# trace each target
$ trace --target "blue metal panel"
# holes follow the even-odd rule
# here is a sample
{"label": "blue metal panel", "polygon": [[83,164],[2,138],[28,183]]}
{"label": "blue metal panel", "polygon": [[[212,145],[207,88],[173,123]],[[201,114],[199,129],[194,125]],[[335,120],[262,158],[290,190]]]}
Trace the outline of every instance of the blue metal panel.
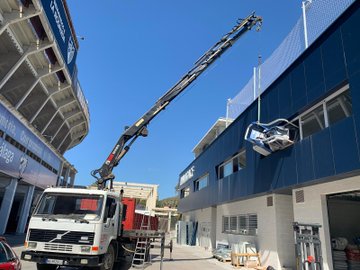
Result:
{"label": "blue metal panel", "polygon": [[350,76],[360,71],[360,37],[359,33],[360,17],[360,2],[358,0],[353,4],[355,12],[349,16],[341,27],[342,37],[344,48],[348,74]]}
{"label": "blue metal panel", "polygon": [[335,169],[337,174],[351,171],[360,167],[358,148],[353,146],[357,145],[354,128],[353,119],[352,117],[349,117],[335,124],[330,127],[333,151],[335,164]]}
{"label": "blue metal panel", "polygon": [[53,172],[46,168],[26,154],[26,150],[29,150],[37,155],[40,159],[44,159],[48,163],[56,169],[59,169],[60,163],[59,158],[48,149],[44,143],[43,143],[13,115],[2,105],[0,103],[0,129],[5,132],[4,136],[8,135],[19,143],[25,148],[25,153],[7,141],[2,140],[0,146],[0,169],[5,173],[15,178],[22,177],[27,182],[44,188],[50,185],[55,185],[57,180],[57,175]]}
{"label": "blue metal panel", "polygon": [[360,137],[360,91],[360,72],[357,73],[350,76],[349,81],[350,91],[352,99],[352,106],[354,122],[355,133],[357,144],[357,148],[360,153],[360,145],[359,141]]}
{"label": "blue metal panel", "polygon": [[261,110],[261,118],[260,122],[265,123],[269,122],[271,121],[270,117],[271,111],[270,112],[268,104],[269,102],[269,97],[268,93],[265,93],[261,98],[261,102],[260,106]]}
{"label": "blue metal panel", "polygon": [[281,80],[278,85],[279,106],[279,111],[281,118],[288,118],[292,113],[291,106],[292,108],[292,98],[290,82],[290,76],[287,75],[283,77],[282,76]]}
{"label": "blue metal panel", "polygon": [[290,146],[282,151],[280,151],[282,158],[282,167],[280,171],[282,182],[282,186],[278,186],[278,188],[286,187],[295,185],[298,181],[296,163],[296,152],[294,147]]}
{"label": "blue metal panel", "polygon": [[327,38],[321,48],[322,50],[322,56],[324,71],[325,85],[328,90],[332,89],[338,85],[346,79],[346,74],[344,54],[341,37],[340,30],[337,30]]}
{"label": "blue metal panel", "polygon": [[294,68],[290,75],[291,77],[292,100],[292,108],[293,112],[297,112],[305,106],[307,102],[306,90],[304,65],[302,61],[298,66]]}
{"label": "blue metal panel", "polygon": [[67,67],[71,77],[73,76],[75,63],[77,54],[77,51],[73,35],[71,31],[70,25],[65,10],[64,5],[62,0],[41,0],[44,10],[56,40],[61,52],[64,61]]}
{"label": "blue metal panel", "polygon": [[275,119],[277,119],[280,117],[279,110],[279,103],[278,88],[276,87],[271,86],[270,90],[269,88],[269,92],[268,97],[269,95],[267,106],[268,106],[269,114],[269,120],[272,121]]}
{"label": "blue metal panel", "polygon": [[321,52],[320,47],[313,49],[309,56],[304,60],[305,69],[306,87],[307,93],[308,103],[312,103],[323,95],[325,90],[325,85],[324,83],[323,70]]}
{"label": "blue metal panel", "polygon": [[264,192],[272,189],[272,185],[274,181],[274,179],[278,179],[278,170],[277,170],[279,163],[278,164],[279,159],[268,158],[264,158],[260,159],[260,155],[258,154],[257,153],[257,158],[256,165],[255,169],[254,186],[253,190],[248,190],[252,193],[249,194],[259,193],[260,192]]}
{"label": "blue metal panel", "polygon": [[294,146],[296,153],[296,160],[298,179],[298,183],[302,183],[308,181],[313,180],[315,176],[314,169],[314,163],[312,153],[311,141],[311,137],[307,137],[294,145]]}
{"label": "blue metal panel", "polygon": [[312,148],[313,152],[314,162],[315,178],[322,178],[327,176],[334,175],[335,171],[334,165],[334,161],[333,153],[331,145],[330,132],[329,127],[317,133],[312,135]]}

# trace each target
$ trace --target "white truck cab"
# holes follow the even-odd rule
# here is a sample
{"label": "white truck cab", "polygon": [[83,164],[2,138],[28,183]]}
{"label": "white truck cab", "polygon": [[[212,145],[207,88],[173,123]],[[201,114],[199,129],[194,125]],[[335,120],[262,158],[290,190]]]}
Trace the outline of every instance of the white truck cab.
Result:
{"label": "white truck cab", "polygon": [[120,213],[121,211],[121,201],[120,194],[113,191],[105,190],[97,190],[74,188],[49,188],[44,191],[38,204],[31,217],[28,228],[25,245],[26,249],[20,257],[24,260],[36,262],[38,270],[47,269],[49,270],[54,269],[59,265],[97,267],[101,269],[111,269],[117,256],[118,248],[118,244],[117,239],[119,234],[121,221]]}

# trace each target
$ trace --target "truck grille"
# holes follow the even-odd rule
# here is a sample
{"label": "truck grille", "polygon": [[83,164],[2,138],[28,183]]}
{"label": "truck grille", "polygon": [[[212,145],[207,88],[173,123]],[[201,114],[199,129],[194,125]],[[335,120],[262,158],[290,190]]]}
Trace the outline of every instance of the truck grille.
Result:
{"label": "truck grille", "polygon": [[92,245],[94,241],[94,233],[90,232],[79,232],[75,231],[57,230],[48,230],[34,229],[30,229],[29,241],[44,242],[55,243],[60,244],[73,244]]}
{"label": "truck grille", "polygon": [[70,252],[72,251],[72,247],[71,245],[57,244],[46,243],[44,248],[45,250],[56,251],[63,251]]}

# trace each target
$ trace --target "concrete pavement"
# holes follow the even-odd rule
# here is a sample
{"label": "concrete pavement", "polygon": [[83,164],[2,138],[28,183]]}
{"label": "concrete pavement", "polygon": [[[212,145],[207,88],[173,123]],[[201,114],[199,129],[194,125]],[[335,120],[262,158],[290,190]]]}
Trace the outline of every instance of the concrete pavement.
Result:
{"label": "concrete pavement", "polygon": [[[173,249],[172,260],[170,260],[170,254],[169,249],[165,250],[164,258],[161,269],[160,250],[155,248],[151,250],[151,263],[146,265],[143,269],[149,270],[180,270],[205,269],[209,270],[234,269],[229,262],[225,263],[219,261],[213,258],[211,252],[203,249],[205,248],[194,246],[182,246],[175,244]],[[18,255],[20,256],[22,250],[24,250],[23,244],[25,239],[25,234],[21,235],[5,235],[8,241]],[[142,269],[143,268],[131,268],[130,261],[124,261],[115,265],[114,270]],[[30,262],[22,261],[22,270],[36,270],[36,264]],[[69,269],[74,269],[72,268],[61,268],[62,270]]]}

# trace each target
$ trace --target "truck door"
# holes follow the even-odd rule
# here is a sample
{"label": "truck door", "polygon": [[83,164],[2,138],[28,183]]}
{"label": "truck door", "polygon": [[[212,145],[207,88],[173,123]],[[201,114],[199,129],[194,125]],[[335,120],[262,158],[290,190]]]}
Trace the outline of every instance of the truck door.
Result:
{"label": "truck door", "polygon": [[103,220],[103,233],[101,239],[101,243],[102,249],[107,249],[107,247],[111,240],[117,237],[117,224],[116,219],[118,211],[119,211],[115,198],[109,197],[107,197],[104,215]]}

